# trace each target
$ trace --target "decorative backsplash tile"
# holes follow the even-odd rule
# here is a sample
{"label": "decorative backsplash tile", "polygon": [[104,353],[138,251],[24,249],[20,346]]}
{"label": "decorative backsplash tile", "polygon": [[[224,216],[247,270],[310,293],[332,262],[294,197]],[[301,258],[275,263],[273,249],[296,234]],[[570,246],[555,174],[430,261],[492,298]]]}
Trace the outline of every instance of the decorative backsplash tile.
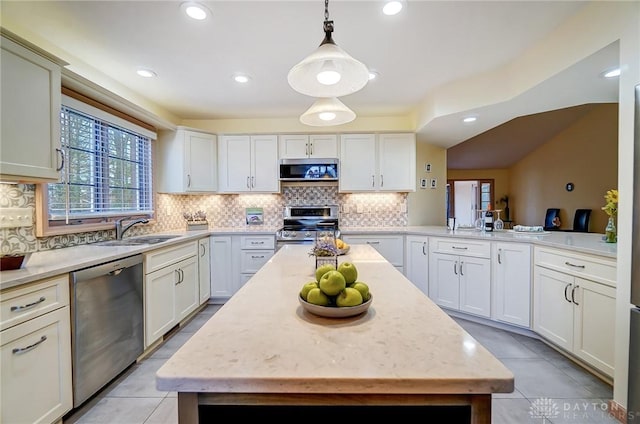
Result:
{"label": "decorative backsplash tile", "polygon": [[[407,193],[354,193],[346,194],[338,193],[337,186],[284,186],[281,194],[237,194],[181,195],[155,194],[156,214],[155,224],[150,225],[139,225],[129,229],[128,236],[181,229],[185,228],[184,212],[193,213],[199,210],[205,212],[210,227],[245,227],[245,208],[263,207],[264,227],[278,227],[282,225],[282,212],[285,205],[316,205],[335,204],[340,206],[340,227],[373,227],[404,226],[408,225],[408,215],[406,211]],[[35,226],[18,228],[0,229],[0,254],[22,253],[53,249],[96,242],[115,238],[115,230],[96,231],[39,238],[35,237]],[[35,208],[35,184],[0,184],[0,208],[17,207]]]}

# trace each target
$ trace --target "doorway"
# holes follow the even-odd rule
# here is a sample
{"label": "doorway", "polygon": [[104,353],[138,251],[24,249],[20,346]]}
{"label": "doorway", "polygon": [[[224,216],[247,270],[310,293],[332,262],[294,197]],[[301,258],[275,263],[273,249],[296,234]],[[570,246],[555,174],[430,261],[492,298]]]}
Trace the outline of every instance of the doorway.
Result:
{"label": "doorway", "polygon": [[485,180],[447,180],[447,191],[446,195],[447,207],[447,217],[455,217],[457,225],[462,226],[473,226],[477,217],[477,210],[482,210],[493,209],[494,195],[494,179],[487,179]]}

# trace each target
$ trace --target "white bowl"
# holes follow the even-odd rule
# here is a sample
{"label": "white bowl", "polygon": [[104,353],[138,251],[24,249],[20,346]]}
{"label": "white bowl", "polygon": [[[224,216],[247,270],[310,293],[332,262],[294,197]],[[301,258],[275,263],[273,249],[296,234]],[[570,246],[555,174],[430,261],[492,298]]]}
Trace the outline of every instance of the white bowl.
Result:
{"label": "white bowl", "polygon": [[367,311],[373,300],[372,294],[367,301],[359,305],[351,307],[340,307],[334,306],[330,307],[317,305],[306,302],[301,296],[298,296],[299,302],[306,311],[318,316],[332,318],[344,318],[359,315]]}

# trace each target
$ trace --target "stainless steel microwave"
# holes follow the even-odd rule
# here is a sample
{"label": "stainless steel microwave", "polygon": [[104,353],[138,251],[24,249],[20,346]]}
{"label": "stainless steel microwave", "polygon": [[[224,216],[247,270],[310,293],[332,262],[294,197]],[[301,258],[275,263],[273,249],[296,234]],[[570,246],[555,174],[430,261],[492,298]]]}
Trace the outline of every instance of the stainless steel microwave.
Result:
{"label": "stainless steel microwave", "polygon": [[325,158],[321,159],[315,158],[307,158],[303,159],[281,159],[279,165],[279,177],[281,181],[337,181],[339,176],[339,160],[336,158]]}

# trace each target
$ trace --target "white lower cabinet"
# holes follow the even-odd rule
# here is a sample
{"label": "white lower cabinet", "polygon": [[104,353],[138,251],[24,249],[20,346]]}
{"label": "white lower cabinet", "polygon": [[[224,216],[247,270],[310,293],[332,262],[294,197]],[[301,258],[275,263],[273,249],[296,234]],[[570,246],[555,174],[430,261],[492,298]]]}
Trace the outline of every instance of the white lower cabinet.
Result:
{"label": "white lower cabinet", "polygon": [[384,235],[366,234],[364,235],[343,235],[342,240],[348,244],[352,245],[359,244],[368,244],[374,248],[399,271],[404,274],[404,236],[400,235]]}
{"label": "white lower cabinet", "polygon": [[206,237],[198,240],[198,263],[199,297],[200,305],[208,301],[211,295],[210,272],[210,242],[209,237]]}
{"label": "white lower cabinet", "polygon": [[[582,262],[580,256],[573,253],[565,254],[561,251],[535,247],[536,264],[534,270],[533,329],[541,336],[587,363],[607,376],[612,377],[614,370],[615,297],[616,291],[614,283],[606,284],[584,278],[583,275],[591,275],[604,281],[610,276],[608,267],[601,267],[608,261],[586,256]],[[545,258],[553,258],[553,263],[568,263],[570,268],[565,272],[549,268]]]}
{"label": "white lower cabinet", "polygon": [[232,236],[211,236],[211,297],[214,303],[223,303],[236,293],[275,253],[275,235],[236,235]]}
{"label": "white lower cabinet", "polygon": [[178,246],[171,246],[144,254],[145,277],[145,348],[151,345],[158,340],[172,328],[185,318],[199,306],[200,292],[197,252],[198,243],[194,242],[185,243]]}
{"label": "white lower cabinet", "polygon": [[407,235],[405,245],[406,256],[405,267],[405,274],[408,279],[426,295],[428,295],[428,263],[429,259],[428,252],[428,236]]}
{"label": "white lower cabinet", "polygon": [[429,296],[437,304],[443,307],[485,317],[491,317],[491,277],[490,244],[486,242],[435,238],[430,240],[429,247]]}
{"label": "white lower cabinet", "polygon": [[51,423],[59,421],[63,415],[72,409],[71,350],[70,314],[69,306],[68,276],[65,275],[2,292],[2,331],[0,335],[1,369],[0,367],[1,407],[0,423]]}
{"label": "white lower cabinet", "polygon": [[530,327],[531,296],[531,245],[522,243],[495,242],[493,246],[492,258],[494,274],[494,285],[492,289],[493,297],[493,318],[500,321],[528,328]]}

